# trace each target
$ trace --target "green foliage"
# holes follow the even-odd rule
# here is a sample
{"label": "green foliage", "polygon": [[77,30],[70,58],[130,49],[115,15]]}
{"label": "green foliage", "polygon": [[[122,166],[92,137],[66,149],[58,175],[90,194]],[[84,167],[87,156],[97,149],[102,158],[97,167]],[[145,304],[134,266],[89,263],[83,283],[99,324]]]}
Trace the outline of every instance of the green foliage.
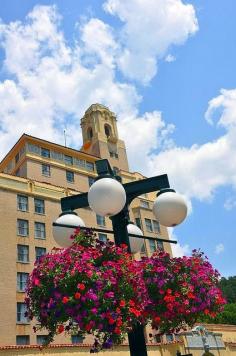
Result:
{"label": "green foliage", "polygon": [[222,291],[224,296],[226,299],[228,303],[236,303],[236,276],[231,276],[233,277],[226,278],[222,277],[220,281],[220,287]]}
{"label": "green foliage", "polygon": [[236,303],[231,303],[226,305],[225,304],[224,311],[218,314],[217,315],[215,318],[212,318],[208,316],[201,316],[201,318],[197,321],[201,322],[217,324],[225,324],[236,325]]}

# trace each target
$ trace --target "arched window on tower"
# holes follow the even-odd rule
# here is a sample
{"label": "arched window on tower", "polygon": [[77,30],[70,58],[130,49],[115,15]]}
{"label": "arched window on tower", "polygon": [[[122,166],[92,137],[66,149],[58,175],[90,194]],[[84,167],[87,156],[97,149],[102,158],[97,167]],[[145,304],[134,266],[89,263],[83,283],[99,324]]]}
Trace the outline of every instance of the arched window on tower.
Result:
{"label": "arched window on tower", "polygon": [[90,126],[87,130],[87,137],[90,141],[92,139],[93,135],[93,131],[91,127]]}
{"label": "arched window on tower", "polygon": [[112,133],[111,126],[107,124],[106,124],[104,126],[105,133],[107,137],[111,136],[111,131]]}

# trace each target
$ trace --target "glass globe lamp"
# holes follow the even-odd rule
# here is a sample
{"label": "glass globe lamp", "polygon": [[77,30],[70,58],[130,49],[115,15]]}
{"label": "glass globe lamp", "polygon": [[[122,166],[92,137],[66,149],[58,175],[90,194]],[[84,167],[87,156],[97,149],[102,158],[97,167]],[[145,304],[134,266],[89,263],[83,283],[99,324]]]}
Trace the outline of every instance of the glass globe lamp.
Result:
{"label": "glass globe lamp", "polygon": [[153,210],[154,215],[161,225],[168,227],[173,227],[180,224],[186,217],[187,213],[187,204],[184,198],[179,194],[173,191],[163,191],[165,192],[160,191],[154,203]]}
{"label": "glass globe lamp", "polygon": [[[70,247],[74,241],[69,237],[74,233],[75,229],[75,227],[71,228],[60,226],[53,226],[53,236],[55,240],[58,245],[64,248]],[[85,223],[84,222],[76,213],[73,212],[69,213],[63,214],[57,218],[55,222],[59,224],[70,226],[85,227]]]}
{"label": "glass globe lamp", "polygon": [[101,178],[92,184],[88,193],[88,200],[90,208],[97,214],[101,216],[113,216],[117,214],[122,210],[125,205],[126,201],[126,194],[124,189],[121,183],[114,179],[110,178]]}
{"label": "glass globe lamp", "polygon": [[[131,236],[129,236],[129,240],[131,251],[131,253],[135,253],[140,252],[144,243],[144,239],[139,238]],[[131,223],[130,222],[127,226],[128,235],[129,234],[135,234],[141,236],[143,236],[143,232],[142,231],[138,226]]]}

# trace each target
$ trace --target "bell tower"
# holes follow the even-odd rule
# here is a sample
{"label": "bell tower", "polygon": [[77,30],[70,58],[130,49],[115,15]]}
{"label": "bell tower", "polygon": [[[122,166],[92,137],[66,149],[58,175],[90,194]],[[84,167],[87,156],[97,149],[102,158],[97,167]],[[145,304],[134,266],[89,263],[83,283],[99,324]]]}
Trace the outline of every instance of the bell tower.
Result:
{"label": "bell tower", "polygon": [[100,104],[92,104],[86,111],[83,118],[81,120],[81,124],[83,139],[83,145],[81,150],[85,152],[99,157],[108,159],[114,170],[119,169],[127,171],[129,170],[127,157],[125,145],[124,141],[120,140],[118,136],[117,125],[117,120],[115,114],[106,107]]}

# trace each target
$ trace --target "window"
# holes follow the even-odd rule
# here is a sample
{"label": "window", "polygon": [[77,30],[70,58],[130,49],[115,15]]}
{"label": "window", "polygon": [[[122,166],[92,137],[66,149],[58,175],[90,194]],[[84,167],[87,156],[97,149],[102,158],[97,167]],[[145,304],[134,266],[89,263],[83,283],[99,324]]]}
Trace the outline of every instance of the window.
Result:
{"label": "window", "polygon": [[50,169],[50,165],[44,164],[42,164],[42,175],[50,177],[51,174]]}
{"label": "window", "polygon": [[166,334],[166,341],[169,342],[173,342],[174,340],[174,335],[172,334]]}
{"label": "window", "polygon": [[72,334],[71,339],[72,344],[76,344],[83,343],[83,341],[84,337],[79,335],[73,335]]}
{"label": "window", "polygon": [[113,171],[115,175],[118,175],[120,170],[118,167],[113,167]]}
{"label": "window", "polygon": [[66,176],[67,182],[74,182],[74,172],[68,171],[66,171]]}
{"label": "window", "polygon": [[107,242],[107,234],[99,233],[98,232],[98,237],[100,241],[105,242]]}
{"label": "window", "polygon": [[17,275],[17,291],[19,291],[24,292],[26,287],[27,281],[29,274],[29,273],[18,272]]}
{"label": "window", "polygon": [[91,177],[88,177],[88,183],[90,188],[91,186],[95,181],[95,178]]}
{"label": "window", "polygon": [[161,343],[162,342],[161,337],[161,335],[160,334],[156,334],[155,336],[154,334],[154,339],[156,343]]}
{"label": "window", "polygon": [[105,135],[108,137],[111,136],[111,129],[110,125],[106,124],[104,126]]}
{"label": "window", "polygon": [[88,140],[91,140],[93,136],[93,131],[91,127],[89,127],[87,131],[87,134]]}
{"label": "window", "polygon": [[97,214],[96,216],[97,224],[97,225],[101,226],[105,226],[106,225],[105,222],[105,217],[101,216]]}
{"label": "window", "polygon": [[146,251],[145,240],[142,246],[141,251],[142,254],[146,254]]}
{"label": "window", "polygon": [[27,316],[25,316],[26,311],[27,313],[27,308],[25,303],[18,302],[17,305],[17,323],[29,323],[29,320]]}
{"label": "window", "polygon": [[29,345],[30,343],[30,336],[28,335],[17,335],[16,338],[16,344],[19,345]]}
{"label": "window", "polygon": [[17,219],[17,234],[21,236],[28,236],[29,232],[28,220],[27,222],[27,220]]}
{"label": "window", "polygon": [[46,233],[45,224],[40,222],[35,222],[35,238],[40,238],[45,239],[46,237]]}
{"label": "window", "polygon": [[164,246],[162,241],[158,240],[157,241],[157,248],[160,250],[164,250]]}
{"label": "window", "polygon": [[86,169],[89,171],[94,171],[94,164],[91,162],[86,161]]}
{"label": "window", "polygon": [[152,222],[151,219],[146,219],[145,217],[145,223],[147,231],[152,232],[153,232]]}
{"label": "window", "polygon": [[140,206],[143,208],[149,209],[149,202],[144,200],[140,200]]}
{"label": "window", "polygon": [[29,262],[29,246],[27,245],[17,245],[17,259],[19,262],[23,262],[25,263]]}
{"label": "window", "polygon": [[21,195],[17,195],[17,206],[18,210],[24,211],[28,211],[28,197],[26,196]]}
{"label": "window", "polygon": [[66,155],[65,154],[64,159],[65,163],[68,165],[73,165],[73,157]]}
{"label": "window", "polygon": [[44,214],[45,212],[45,205],[44,200],[40,199],[36,199],[35,197],[34,201],[35,209],[35,213],[40,214]]}
{"label": "window", "polygon": [[149,240],[149,244],[150,252],[153,253],[157,250],[155,241],[153,240]]}
{"label": "window", "polygon": [[42,256],[46,254],[46,248],[40,247],[35,247],[35,258],[36,260],[40,258]]}
{"label": "window", "polygon": [[19,153],[20,152],[18,152],[15,157],[15,163],[16,165],[19,160],[19,156],[20,158]]}
{"label": "window", "polygon": [[141,229],[142,229],[142,227],[141,218],[135,218],[135,222],[137,226]]}
{"label": "window", "polygon": [[36,337],[37,343],[38,345],[42,345],[46,343],[47,339],[47,335],[37,335]]}
{"label": "window", "polygon": [[154,232],[159,233],[160,233],[160,225],[158,221],[154,220],[152,220]]}
{"label": "window", "polygon": [[41,148],[41,156],[46,158],[50,158],[50,150],[45,148]]}

